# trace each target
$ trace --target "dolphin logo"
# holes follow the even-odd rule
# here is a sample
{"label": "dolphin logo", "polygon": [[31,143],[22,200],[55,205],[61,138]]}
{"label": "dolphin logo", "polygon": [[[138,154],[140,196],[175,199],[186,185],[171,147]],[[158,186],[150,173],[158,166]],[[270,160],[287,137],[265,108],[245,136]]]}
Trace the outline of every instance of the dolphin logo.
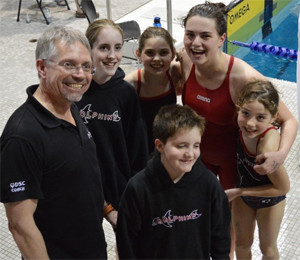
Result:
{"label": "dolphin logo", "polygon": [[169,228],[173,227],[173,225],[172,224],[177,221],[180,222],[182,222],[194,220],[198,219],[202,214],[199,214],[197,208],[190,213],[190,214],[182,216],[172,215],[171,214],[171,210],[169,210],[161,217],[157,217],[152,220],[152,226],[162,225]]}
{"label": "dolphin logo", "polygon": [[83,108],[80,110],[80,116],[82,117],[84,124],[87,124],[88,123],[88,119],[92,118],[91,117],[90,115],[92,114],[91,105],[92,104],[89,104],[87,105]]}

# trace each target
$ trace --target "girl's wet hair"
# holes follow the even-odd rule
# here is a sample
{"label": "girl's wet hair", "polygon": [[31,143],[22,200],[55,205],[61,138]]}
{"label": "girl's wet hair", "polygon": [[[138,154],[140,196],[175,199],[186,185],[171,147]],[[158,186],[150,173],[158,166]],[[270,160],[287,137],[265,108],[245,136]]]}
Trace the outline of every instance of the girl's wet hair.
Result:
{"label": "girl's wet hair", "polygon": [[187,15],[183,20],[183,26],[186,27],[186,22],[187,24],[188,19],[194,16],[199,16],[208,18],[213,19],[215,20],[216,28],[219,35],[220,36],[222,36],[225,32],[226,34],[227,24],[227,8],[225,4],[220,2],[221,3],[212,3],[208,1],[204,1],[206,2],[202,4],[199,4],[191,8]]}
{"label": "girl's wet hair", "polygon": [[85,34],[90,44],[91,48],[93,48],[93,44],[97,41],[97,38],[102,29],[108,26],[109,26],[119,31],[122,37],[122,41],[124,42],[124,36],[123,31],[120,26],[109,19],[98,19],[100,20],[96,20],[89,25],[86,31],[86,34]]}
{"label": "girl's wet hair", "polygon": [[174,45],[175,41],[169,32],[165,29],[161,27],[148,27],[147,29],[143,31],[139,38],[139,44],[138,51],[140,54],[143,50],[144,49],[146,40],[152,38],[156,37],[160,37],[164,39],[168,44],[172,52],[172,54],[175,50],[175,49]]}
{"label": "girl's wet hair", "polygon": [[239,94],[236,104],[238,110],[246,103],[250,102],[257,101],[263,104],[266,109],[268,109],[272,116],[275,116],[278,111],[279,100],[279,96],[278,92],[274,86],[270,81],[266,81],[258,80],[249,83],[245,86],[242,89]]}

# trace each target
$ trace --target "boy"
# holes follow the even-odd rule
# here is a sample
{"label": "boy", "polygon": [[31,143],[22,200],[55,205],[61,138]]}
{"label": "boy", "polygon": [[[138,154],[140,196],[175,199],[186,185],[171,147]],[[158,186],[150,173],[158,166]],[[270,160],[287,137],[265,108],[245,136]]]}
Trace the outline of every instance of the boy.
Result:
{"label": "boy", "polygon": [[170,105],[161,108],[155,118],[153,125],[154,144],[158,152],[148,163],[147,167],[130,180],[122,197],[119,210],[117,229],[117,244],[120,259],[160,259],[164,258],[173,259],[211,259],[229,259],[230,243],[230,210],[228,200],[218,180],[201,162],[199,158],[201,137],[204,131],[204,119],[188,106]]}

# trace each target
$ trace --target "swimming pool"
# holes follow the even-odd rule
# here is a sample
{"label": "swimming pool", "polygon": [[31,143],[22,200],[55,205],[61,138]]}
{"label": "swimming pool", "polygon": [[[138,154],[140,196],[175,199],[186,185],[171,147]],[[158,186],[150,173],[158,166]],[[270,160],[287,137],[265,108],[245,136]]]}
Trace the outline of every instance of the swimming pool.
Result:
{"label": "swimming pool", "polygon": [[[298,49],[298,39],[297,35],[298,31],[298,16],[300,0],[291,0],[289,4],[288,4],[273,17],[271,19],[272,31],[263,41],[262,30],[259,30],[252,35],[247,41],[249,43],[255,41],[296,50]],[[233,53],[233,55],[242,59],[248,63],[265,76],[289,81],[296,82],[296,72],[297,64],[296,60],[293,60],[272,55],[250,50],[249,48],[241,47]]]}

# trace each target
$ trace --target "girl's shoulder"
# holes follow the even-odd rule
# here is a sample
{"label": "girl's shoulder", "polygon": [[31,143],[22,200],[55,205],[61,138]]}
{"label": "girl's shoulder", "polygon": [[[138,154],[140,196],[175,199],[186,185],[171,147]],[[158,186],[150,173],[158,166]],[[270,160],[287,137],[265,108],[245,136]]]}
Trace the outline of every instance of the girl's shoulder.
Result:
{"label": "girl's shoulder", "polygon": [[126,74],[124,80],[128,82],[132,85],[133,85],[136,90],[138,83],[138,70],[133,70],[135,71],[132,71]]}
{"label": "girl's shoulder", "polygon": [[260,154],[266,152],[274,152],[278,151],[280,142],[280,134],[277,129],[273,128],[270,128],[265,134],[259,141],[259,142],[257,145],[257,154]]}
{"label": "girl's shoulder", "polygon": [[234,57],[234,61],[231,73],[231,78],[237,81],[242,82],[248,82],[255,79],[259,79],[266,80],[266,78],[259,72],[253,67],[246,62],[239,58]]}
{"label": "girl's shoulder", "polygon": [[252,81],[257,80],[267,80],[263,75],[250,65],[244,61],[240,59],[235,57],[231,72],[230,73],[230,89],[233,101],[235,102],[240,91],[246,84]]}

